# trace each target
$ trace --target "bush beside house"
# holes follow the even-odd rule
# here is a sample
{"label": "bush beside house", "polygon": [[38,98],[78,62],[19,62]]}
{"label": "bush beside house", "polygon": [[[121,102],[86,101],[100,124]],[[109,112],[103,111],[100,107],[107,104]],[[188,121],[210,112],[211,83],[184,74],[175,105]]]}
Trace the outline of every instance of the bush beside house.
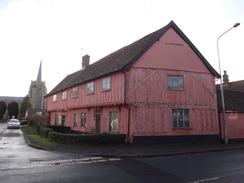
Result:
{"label": "bush beside house", "polygon": [[116,145],[125,143],[126,138],[126,134],[112,134],[104,133],[84,134],[79,134],[61,133],[65,131],[64,129],[68,130],[64,127],[52,126],[37,126],[37,132],[41,137],[50,139],[52,141],[58,143],[71,144],[88,145],[86,144],[103,145]]}

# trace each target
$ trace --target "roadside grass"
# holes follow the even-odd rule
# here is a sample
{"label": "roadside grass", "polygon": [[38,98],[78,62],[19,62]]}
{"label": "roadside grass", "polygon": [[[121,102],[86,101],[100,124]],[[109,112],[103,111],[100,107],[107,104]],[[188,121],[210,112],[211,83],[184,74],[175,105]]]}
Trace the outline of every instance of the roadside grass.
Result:
{"label": "roadside grass", "polygon": [[24,134],[25,132],[25,135],[37,134],[37,130],[36,126],[22,126],[21,129]]}
{"label": "roadside grass", "polygon": [[37,130],[36,126],[22,126],[21,129],[22,131],[25,135],[29,142],[33,145],[44,148],[48,148],[48,147],[56,145],[56,143],[52,142],[47,139],[43,138],[39,135],[37,134]]}

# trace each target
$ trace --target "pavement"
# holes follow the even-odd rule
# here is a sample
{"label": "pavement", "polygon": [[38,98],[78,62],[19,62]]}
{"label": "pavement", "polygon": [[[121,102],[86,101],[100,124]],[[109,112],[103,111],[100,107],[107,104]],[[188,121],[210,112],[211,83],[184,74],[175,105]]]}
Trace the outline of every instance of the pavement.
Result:
{"label": "pavement", "polygon": [[188,154],[200,153],[213,152],[225,151],[236,150],[244,150],[244,143],[222,144],[224,143],[204,144],[170,144],[172,145],[164,144],[126,144],[114,146],[94,146],[90,145],[86,146],[76,145],[60,144],[56,144],[48,146],[43,147],[39,145],[36,145],[35,141],[29,139],[25,134],[26,143],[30,146],[48,151],[61,152],[76,154],[87,156],[97,156],[108,157],[129,158],[152,157],[157,157],[170,156]]}

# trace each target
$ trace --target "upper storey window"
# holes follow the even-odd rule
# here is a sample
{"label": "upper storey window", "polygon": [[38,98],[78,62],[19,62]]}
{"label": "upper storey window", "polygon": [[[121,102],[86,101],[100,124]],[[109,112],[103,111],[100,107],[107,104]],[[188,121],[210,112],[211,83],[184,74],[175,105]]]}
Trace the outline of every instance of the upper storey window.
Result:
{"label": "upper storey window", "polygon": [[102,81],[102,91],[106,91],[111,89],[111,77],[105,77],[107,78],[103,78]]}
{"label": "upper storey window", "polygon": [[62,100],[65,100],[66,98],[66,91],[62,92]]}
{"label": "upper storey window", "polygon": [[53,97],[53,102],[57,102],[57,94],[54,94]]}
{"label": "upper storey window", "polygon": [[72,90],[72,96],[73,98],[78,97],[78,87],[74,87]]}
{"label": "upper storey window", "polygon": [[167,82],[168,90],[184,90],[184,79],[182,75],[167,75]]}
{"label": "upper storey window", "polygon": [[87,84],[87,94],[91,94],[94,93],[94,82],[91,82]]}

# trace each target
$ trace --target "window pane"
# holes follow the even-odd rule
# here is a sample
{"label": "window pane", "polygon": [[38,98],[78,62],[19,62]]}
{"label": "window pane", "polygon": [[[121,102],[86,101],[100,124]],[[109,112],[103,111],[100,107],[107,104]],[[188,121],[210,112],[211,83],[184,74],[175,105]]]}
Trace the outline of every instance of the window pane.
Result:
{"label": "window pane", "polygon": [[77,122],[78,114],[76,113],[74,113],[74,127],[77,127]]}
{"label": "window pane", "polygon": [[84,113],[81,113],[81,128],[85,128],[86,126],[86,112],[82,112]]}
{"label": "window pane", "polygon": [[178,121],[177,114],[177,110],[172,110],[172,114],[173,126],[174,128],[178,127]]}
{"label": "window pane", "polygon": [[167,78],[168,89],[171,90],[183,90],[184,88],[184,81],[183,76],[180,76],[168,75]]}
{"label": "window pane", "polygon": [[62,100],[65,100],[66,98],[66,91],[62,93]]}
{"label": "window pane", "polygon": [[172,124],[173,128],[188,128],[190,127],[189,114],[189,110],[187,109],[172,109]]}
{"label": "window pane", "polygon": [[56,102],[57,100],[57,95],[55,95],[57,94],[53,95],[53,102]]}
{"label": "window pane", "polygon": [[109,114],[109,131],[116,132],[118,132],[118,111],[111,111]]}
{"label": "window pane", "polygon": [[111,82],[110,77],[106,77],[108,78],[103,78],[102,83],[102,91],[110,90],[111,89],[110,84],[110,80]]}
{"label": "window pane", "polygon": [[184,117],[185,127],[190,127],[189,116],[189,110],[184,110]]}
{"label": "window pane", "polygon": [[77,97],[78,95],[78,87],[74,87],[72,90],[72,95],[73,97]]}
{"label": "window pane", "polygon": [[87,94],[95,93],[94,92],[94,82],[90,82],[92,83],[88,83],[87,86]]}

